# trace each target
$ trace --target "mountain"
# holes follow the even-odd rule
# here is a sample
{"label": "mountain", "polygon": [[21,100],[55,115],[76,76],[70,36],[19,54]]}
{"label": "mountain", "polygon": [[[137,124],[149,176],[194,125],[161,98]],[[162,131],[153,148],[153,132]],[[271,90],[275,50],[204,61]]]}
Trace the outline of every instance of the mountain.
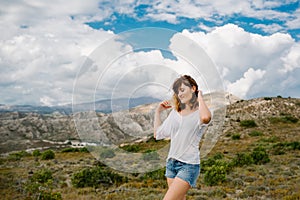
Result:
{"label": "mountain", "polygon": [[[144,98],[137,98],[130,101],[126,99],[118,99],[113,101],[113,104],[120,105],[110,113],[111,109],[111,101],[107,100],[96,102],[96,112],[88,110],[95,104],[91,103],[81,104],[77,105],[77,112],[66,114],[67,112],[61,112],[62,108],[44,111],[47,109],[43,107],[17,106],[8,108],[1,108],[6,111],[0,112],[0,153],[31,148],[50,146],[63,143],[70,140],[74,140],[99,144],[104,145],[119,144],[136,140],[146,137],[152,134],[154,111],[158,103],[154,103],[138,105],[147,102],[159,101],[156,99],[146,97]],[[226,105],[230,102],[236,101],[236,98],[225,98],[224,93],[214,93],[203,96],[207,103],[213,109],[221,105]],[[221,127],[221,120],[217,121],[218,118],[223,117],[224,111],[221,115],[215,114],[215,125]],[[208,130],[208,136],[211,132],[213,134],[211,130]],[[70,107],[66,106],[63,111]]]}
{"label": "mountain", "polygon": [[0,104],[0,113],[9,112],[17,112],[28,113],[32,112],[42,114],[50,114],[56,112],[63,114],[67,114],[68,115],[72,113],[72,106],[76,112],[81,111],[93,111],[105,113],[109,113],[128,109],[140,105],[152,103],[160,101],[160,100],[155,98],[149,97],[137,97],[139,98],[135,98],[127,99],[129,98],[112,99],[100,100],[93,102],[83,103],[74,105],[70,104],[59,106],[44,106],[22,105],[10,105]]}

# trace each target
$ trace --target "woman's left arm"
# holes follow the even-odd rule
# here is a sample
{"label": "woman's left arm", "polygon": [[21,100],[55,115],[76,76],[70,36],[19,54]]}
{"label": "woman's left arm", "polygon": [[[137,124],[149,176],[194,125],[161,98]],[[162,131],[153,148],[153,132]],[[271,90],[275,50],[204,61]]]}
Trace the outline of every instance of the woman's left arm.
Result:
{"label": "woman's left arm", "polygon": [[208,124],[211,120],[211,113],[206,104],[204,100],[202,95],[202,91],[200,89],[198,92],[199,112],[200,110],[200,121],[205,124]]}

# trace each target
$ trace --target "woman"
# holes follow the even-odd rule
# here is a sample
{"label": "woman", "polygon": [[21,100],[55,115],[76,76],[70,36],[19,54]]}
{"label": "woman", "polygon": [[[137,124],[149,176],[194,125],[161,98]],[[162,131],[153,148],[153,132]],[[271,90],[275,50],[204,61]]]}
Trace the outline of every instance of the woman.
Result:
{"label": "woman", "polygon": [[173,84],[173,108],[165,121],[161,124],[160,113],[163,111],[172,107],[170,101],[164,101],[159,104],[155,112],[154,121],[154,136],[157,140],[170,137],[171,139],[171,143],[166,166],[166,174],[168,186],[168,190],[163,200],[179,200],[184,199],[187,192],[190,188],[196,186],[196,181],[200,172],[200,160],[199,143],[204,130],[207,125],[211,120],[211,113],[209,110],[202,97],[202,92],[198,88],[196,81],[190,75],[184,75],[175,80]]}

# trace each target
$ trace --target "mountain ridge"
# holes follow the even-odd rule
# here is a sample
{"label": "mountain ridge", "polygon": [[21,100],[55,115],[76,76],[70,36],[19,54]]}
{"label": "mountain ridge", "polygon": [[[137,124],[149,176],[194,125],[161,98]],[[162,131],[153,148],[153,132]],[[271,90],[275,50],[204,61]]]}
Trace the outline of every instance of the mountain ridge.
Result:
{"label": "mountain ridge", "polygon": [[[87,113],[80,112],[72,115],[67,115],[59,113],[43,114],[32,112],[27,113],[19,112],[10,112],[0,113],[0,145],[0,153],[10,152],[8,151],[27,149],[40,146],[51,145],[41,141],[45,140],[61,142],[69,140],[81,140],[85,141],[84,136],[78,133],[78,124],[80,124],[81,129],[89,133],[102,141],[98,144],[118,144],[135,140],[146,136],[151,135],[153,122],[154,110],[158,103],[152,103],[131,108],[128,110],[111,113],[96,113],[97,123],[93,124],[85,123],[95,116],[91,116]],[[263,123],[267,117],[278,116],[283,113],[290,114],[298,118],[300,112],[298,104],[299,99],[291,98],[275,98],[258,98],[250,100],[239,100],[235,102],[227,103],[226,109],[227,109],[226,117],[223,119],[225,123],[223,128],[225,131],[230,130],[232,122],[228,124],[228,115],[236,121],[245,119],[260,118]],[[208,134],[213,134],[214,130],[209,128]],[[275,110],[281,106],[284,110]],[[86,142],[96,142],[91,140]]]}

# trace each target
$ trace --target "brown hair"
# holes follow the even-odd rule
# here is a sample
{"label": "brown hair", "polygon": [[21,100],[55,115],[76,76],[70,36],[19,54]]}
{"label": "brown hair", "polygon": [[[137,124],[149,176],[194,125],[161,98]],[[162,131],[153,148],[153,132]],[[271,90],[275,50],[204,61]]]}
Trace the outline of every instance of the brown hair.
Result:
{"label": "brown hair", "polygon": [[179,89],[182,84],[183,84],[189,87],[190,88],[195,87],[196,90],[195,91],[192,96],[192,98],[190,101],[189,105],[191,108],[192,109],[196,108],[198,105],[197,97],[198,95],[198,86],[196,82],[191,76],[187,75],[182,75],[184,76],[181,76],[174,81],[172,88],[174,92],[173,96],[174,106],[175,104],[175,109],[179,112],[184,109],[186,105],[181,103],[181,102],[178,97]]}

